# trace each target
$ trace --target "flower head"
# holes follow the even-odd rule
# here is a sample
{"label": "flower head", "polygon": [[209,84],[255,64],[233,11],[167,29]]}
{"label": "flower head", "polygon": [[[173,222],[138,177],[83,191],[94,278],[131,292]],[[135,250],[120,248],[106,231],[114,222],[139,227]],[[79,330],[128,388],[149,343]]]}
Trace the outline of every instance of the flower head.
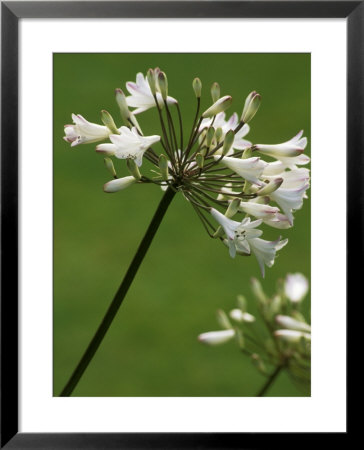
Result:
{"label": "flower head", "polygon": [[[157,67],[136,75],[136,82],[127,82],[126,86],[130,95],[126,97],[121,89],[115,89],[115,98],[124,125],[119,128],[110,113],[104,109],[100,112],[103,125],[90,123],[80,115],[73,115],[74,125],[65,125],[65,140],[73,146],[83,143],[101,142],[96,146],[97,153],[107,157],[105,165],[114,178],[104,185],[104,192],[118,192],[133,184],[153,184],[166,191],[180,192],[196,212],[209,236],[227,245],[231,256],[255,254],[264,277],[265,268],[273,265],[277,253],[288,241],[279,237],[271,241],[263,239],[263,229],[257,228],[265,225],[283,230],[293,226],[293,213],[301,208],[309,185],[309,169],[300,166],[309,163],[309,158],[303,154],[307,141],[302,132],[287,142],[275,145],[255,144],[245,139],[255,115],[260,107],[261,97],[256,91],[250,93],[246,99],[240,119],[235,111],[228,118],[225,112],[232,104],[232,97],[228,95],[220,96],[220,85],[214,82],[211,89],[212,105],[201,113],[202,81],[196,77],[192,83],[196,106],[195,118],[189,137],[186,141],[182,115],[177,100],[168,95],[170,88],[166,74]],[[153,135],[144,135],[142,128],[134,115],[155,107],[161,128]],[[111,161],[112,156],[119,160],[126,160],[125,165],[131,176],[118,177],[118,166]],[[151,164],[141,172],[140,167],[145,159]],[[264,161],[265,155],[276,158],[274,162]],[[210,211],[218,224],[209,218]]]}

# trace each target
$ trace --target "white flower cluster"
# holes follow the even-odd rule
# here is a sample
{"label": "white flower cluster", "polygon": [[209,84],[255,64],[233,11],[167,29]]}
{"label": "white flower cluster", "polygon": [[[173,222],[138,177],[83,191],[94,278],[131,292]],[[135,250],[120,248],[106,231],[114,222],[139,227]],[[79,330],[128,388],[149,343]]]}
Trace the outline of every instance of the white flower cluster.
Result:
{"label": "white flower cluster", "polygon": [[[240,294],[237,299],[238,305],[227,315],[220,309],[217,314],[218,323],[224,329],[200,334],[198,338],[200,342],[212,346],[222,344],[235,338],[241,350],[248,355],[259,370],[265,375],[272,373],[275,368],[279,367],[285,369],[293,379],[295,383],[305,390],[309,390],[310,378],[311,327],[307,322],[304,316],[300,311],[300,306],[308,291],[308,281],[304,275],[298,273],[294,274],[287,274],[285,280],[279,283],[278,292],[271,297],[267,296],[258,280],[252,279],[252,289],[257,301],[259,315],[256,317],[247,312],[247,299]],[[269,335],[268,340],[262,330],[262,321]]]}
{"label": "white flower cluster", "polygon": [[[309,163],[309,157],[303,154],[307,141],[302,131],[286,142],[273,145],[253,143],[245,139],[250,130],[250,123],[260,106],[261,96],[254,91],[246,99],[240,119],[236,112],[227,119],[225,111],[231,106],[232,100],[230,96],[220,96],[220,86],[215,82],[211,89],[212,105],[200,114],[202,84],[198,78],[193,80],[193,88],[197,102],[197,110],[189,138],[184,142],[184,129],[178,101],[168,95],[168,84],[166,74],[158,68],[149,70],[146,76],[138,72],[135,82],[127,82],[126,87],[130,95],[126,97],[120,88],[115,90],[116,98],[124,125],[118,128],[110,114],[104,109],[101,114],[103,125],[88,122],[83,116],[72,114],[74,124],[65,126],[65,140],[73,146],[110,140],[96,146],[96,151],[105,156],[106,166],[114,178],[105,184],[104,191],[110,193],[122,190],[135,183],[155,183],[165,190],[180,191],[194,208],[210,236],[219,239],[228,246],[232,258],[237,254],[256,255],[263,277],[265,268],[273,265],[276,254],[287,242],[279,237],[273,242],[261,239],[262,231],[256,227],[264,224],[279,229],[292,228],[294,220],[293,212],[301,208],[309,185],[309,169],[300,167]],[[135,116],[153,107],[157,109],[161,127],[161,133],[145,137]],[[131,176],[119,178],[110,156],[120,159],[126,159]],[[151,176],[141,175],[139,168],[145,158],[159,170]],[[174,122],[171,110],[172,106],[176,108],[178,116],[178,127]],[[219,223],[219,227],[214,226],[209,219],[209,213]],[[151,147],[159,142],[162,151],[157,152]],[[232,217],[241,214],[245,215],[242,220],[236,221]]]}

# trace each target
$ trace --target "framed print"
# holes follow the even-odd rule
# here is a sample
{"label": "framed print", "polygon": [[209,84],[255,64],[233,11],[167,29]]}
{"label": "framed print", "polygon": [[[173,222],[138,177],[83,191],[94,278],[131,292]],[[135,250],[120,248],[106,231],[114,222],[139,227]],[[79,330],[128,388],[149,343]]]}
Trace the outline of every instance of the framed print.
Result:
{"label": "framed print", "polygon": [[264,447],[278,437],[288,444],[299,435],[303,440],[335,433],[340,439],[347,439],[346,324],[348,302],[360,269],[348,255],[362,235],[361,202],[361,146],[363,139],[363,2],[173,2],[138,1],[134,2],[2,2],[2,177],[1,448],[235,448]]}

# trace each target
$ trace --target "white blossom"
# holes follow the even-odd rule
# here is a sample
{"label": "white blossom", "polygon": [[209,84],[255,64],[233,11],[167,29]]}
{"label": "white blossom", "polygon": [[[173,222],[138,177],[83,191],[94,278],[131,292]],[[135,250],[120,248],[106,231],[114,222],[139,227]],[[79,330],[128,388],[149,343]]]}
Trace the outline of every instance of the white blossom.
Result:
{"label": "white blossom", "polygon": [[[226,166],[246,180],[254,184],[263,185],[263,182],[259,180],[267,163],[258,157],[253,157],[245,159],[235,158],[226,156],[221,160],[221,164]],[[219,159],[219,156],[214,156],[215,161]]]}
{"label": "white blossom", "polygon": [[133,176],[125,176],[127,177],[120,178],[113,180],[110,181],[104,185],[104,192],[109,193],[113,193],[127,188],[133,184],[137,181]]}
{"label": "white blossom", "polygon": [[[156,104],[153,95],[146,77],[142,73],[138,73],[136,77],[136,82],[127,82],[126,85],[127,89],[131,95],[125,98],[129,107],[137,108],[133,110],[133,114],[138,114],[156,106]],[[162,96],[160,92],[156,92],[156,97],[160,108],[164,107],[164,102]],[[174,104],[178,101],[172,97],[168,96],[167,99],[167,104]]]}
{"label": "white blossom", "polygon": [[256,144],[254,147],[256,150],[265,155],[273,157],[285,163],[287,162],[287,158],[296,157],[302,154],[307,144],[307,138],[305,137],[302,138],[303,130],[301,130],[298,134],[288,141],[283,143],[273,145],[263,144]]}
{"label": "white blossom", "polygon": [[213,331],[209,332],[203,333],[198,336],[198,340],[203,343],[210,345],[216,345],[224,343],[230,340],[235,336],[235,332],[232,328],[228,330]]}
{"label": "white blossom", "polygon": [[108,138],[111,133],[111,131],[105,126],[92,123],[86,120],[82,115],[78,114],[79,115],[72,114],[72,118],[75,124],[71,125],[65,125],[64,130],[66,135],[63,139],[71,144],[71,148],[80,144],[81,144],[98,142]]}
{"label": "white blossom", "polygon": [[290,301],[294,303],[298,303],[302,301],[302,299],[306,296],[309,287],[307,278],[299,272],[294,274],[287,274],[284,285],[284,290],[285,294]]}

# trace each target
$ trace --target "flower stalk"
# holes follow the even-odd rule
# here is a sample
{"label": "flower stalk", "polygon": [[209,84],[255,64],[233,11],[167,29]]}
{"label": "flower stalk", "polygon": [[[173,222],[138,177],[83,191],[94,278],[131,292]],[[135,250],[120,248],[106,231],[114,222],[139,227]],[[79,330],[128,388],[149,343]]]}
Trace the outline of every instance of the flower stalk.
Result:
{"label": "flower stalk", "polygon": [[154,237],[165,214],[176,192],[172,188],[168,188],[161,200],[149,226],[126,273],[122,282],[96,332],[89,344],[85,352],[61,393],[59,396],[66,397],[71,395],[98,349],[105,335],[113,321],[123,301],[146,254]]}

